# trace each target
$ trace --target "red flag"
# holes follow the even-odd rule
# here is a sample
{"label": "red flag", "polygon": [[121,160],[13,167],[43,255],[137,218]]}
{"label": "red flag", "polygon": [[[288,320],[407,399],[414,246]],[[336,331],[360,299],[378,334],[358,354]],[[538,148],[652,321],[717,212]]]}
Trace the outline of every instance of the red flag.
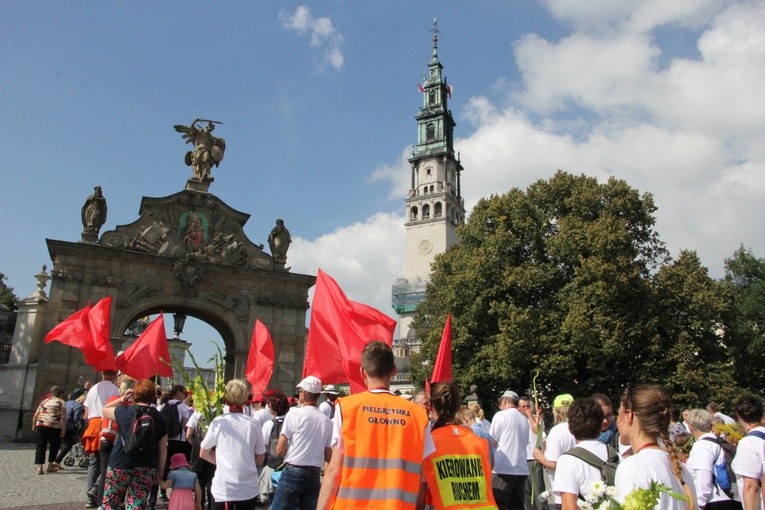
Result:
{"label": "red flag", "polygon": [[449,98],[451,98],[453,90],[453,88],[450,84],[448,87],[447,85],[447,94]]}
{"label": "red flag", "polygon": [[421,84],[418,83],[418,86],[419,92],[423,93],[424,91],[424,89]]}
{"label": "red flag", "polygon": [[119,370],[133,378],[139,380],[152,377],[156,374],[165,377],[173,377],[169,349],[164,324],[163,314],[160,314],[133,343],[130,347],[116,358],[116,363]]}
{"label": "red flag", "polygon": [[90,309],[88,315],[89,329],[94,349],[98,357],[91,363],[97,371],[116,370],[116,365],[112,346],[110,338],[110,315],[112,300],[111,296],[107,296]]}
{"label": "red flag", "polygon": [[93,366],[95,370],[100,371],[115,369],[113,352],[110,340],[110,319],[111,297],[107,297],[99,301],[94,308],[90,304],[69,317],[51,330],[45,338],[46,343],[57,341],[81,351],[87,364]]}
{"label": "red flag", "polygon": [[252,387],[253,395],[263,392],[267,387],[273,373],[274,357],[274,349],[270,333],[264,324],[261,323],[259,319],[256,319],[255,327],[253,333],[249,352],[245,370],[245,379],[251,383]]}
{"label": "red flag", "polygon": [[450,313],[447,317],[432,374],[429,382],[451,382],[453,378],[452,369],[451,336],[451,328],[452,324]]}
{"label": "red flag", "polygon": [[310,320],[303,376],[313,375],[319,377],[324,384],[349,382],[353,393],[366,390],[359,370],[361,352],[366,344],[373,340],[381,340],[391,346],[396,321],[379,311],[369,306],[349,300],[334,280],[320,269],[318,273]]}

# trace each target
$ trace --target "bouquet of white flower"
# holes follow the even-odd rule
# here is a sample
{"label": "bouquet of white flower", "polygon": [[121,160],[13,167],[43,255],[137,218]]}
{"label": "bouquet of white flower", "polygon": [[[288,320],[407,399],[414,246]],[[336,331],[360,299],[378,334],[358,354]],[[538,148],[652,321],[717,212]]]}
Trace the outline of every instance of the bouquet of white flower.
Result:
{"label": "bouquet of white flower", "polygon": [[578,503],[581,510],[654,510],[662,493],[665,493],[674,498],[680,500],[688,500],[684,495],[672,491],[670,487],[654,481],[648,488],[636,488],[626,496],[624,503],[619,503],[616,499],[617,490],[612,486],[607,486],[601,481],[596,481],[591,486],[589,491],[585,496],[585,500]]}

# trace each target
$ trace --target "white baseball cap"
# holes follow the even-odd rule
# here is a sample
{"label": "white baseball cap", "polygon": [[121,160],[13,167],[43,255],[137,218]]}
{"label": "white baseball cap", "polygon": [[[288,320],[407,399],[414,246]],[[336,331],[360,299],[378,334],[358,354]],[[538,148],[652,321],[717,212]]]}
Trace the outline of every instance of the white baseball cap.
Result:
{"label": "white baseball cap", "polygon": [[309,393],[318,394],[322,393],[322,383],[317,377],[313,376],[308,376],[298,383],[297,387]]}

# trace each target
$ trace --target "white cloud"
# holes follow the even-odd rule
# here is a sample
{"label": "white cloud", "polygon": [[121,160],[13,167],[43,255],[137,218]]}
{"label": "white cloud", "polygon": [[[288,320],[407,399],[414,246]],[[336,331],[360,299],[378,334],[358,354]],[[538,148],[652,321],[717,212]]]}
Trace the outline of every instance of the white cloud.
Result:
{"label": "white cloud", "polygon": [[[391,286],[394,282],[395,278],[404,274],[404,216],[388,213],[378,213],[364,221],[340,228],[311,241],[300,238],[293,238],[293,243],[290,249],[288,265],[292,266],[292,272],[316,275],[319,267],[336,280],[349,299],[370,305],[392,317],[396,317],[391,305]],[[309,299],[312,301],[313,288]]]}
{"label": "white cloud", "polygon": [[[763,257],[765,241],[759,221],[765,214],[765,91],[765,2],[728,6],[726,2],[699,2],[696,9],[660,12],[667,2],[603,2],[602,24],[585,22],[595,11],[579,12],[575,7],[593,4],[567,0],[548,2],[562,20],[577,16],[576,31],[562,39],[550,42],[532,34],[519,39],[515,47],[524,87],[496,105],[482,95],[471,98],[458,116],[475,130],[454,141],[463,163],[462,190],[468,212],[480,198],[549,178],[557,169],[597,176],[602,182],[610,176],[621,178],[643,193],[652,193],[657,207],[657,230],[675,257],[681,249],[696,249],[714,277],[723,276],[724,262],[742,242]],[[350,299],[368,303],[393,316],[390,306],[390,285],[403,271],[404,218],[396,214],[378,214],[368,220],[345,227],[314,241],[297,240],[291,254],[292,270],[314,274],[319,266],[336,278]],[[656,60],[663,50],[648,32],[661,23],[684,25],[701,22],[698,43],[700,59],[674,59],[663,69],[657,69]],[[402,207],[408,185],[410,147],[405,147],[395,163],[376,168],[370,179],[390,181],[392,197],[400,197]],[[610,21],[631,22],[633,30],[606,32],[602,26]],[[505,87],[504,70],[497,69],[497,83]]]}
{"label": "white cloud", "polygon": [[344,66],[344,55],[342,49],[343,37],[333,25],[329,17],[314,18],[309,8],[305,6],[298,6],[293,14],[283,10],[278,14],[283,28],[293,31],[301,35],[310,35],[310,46],[322,51],[321,69],[327,64],[337,71]]}

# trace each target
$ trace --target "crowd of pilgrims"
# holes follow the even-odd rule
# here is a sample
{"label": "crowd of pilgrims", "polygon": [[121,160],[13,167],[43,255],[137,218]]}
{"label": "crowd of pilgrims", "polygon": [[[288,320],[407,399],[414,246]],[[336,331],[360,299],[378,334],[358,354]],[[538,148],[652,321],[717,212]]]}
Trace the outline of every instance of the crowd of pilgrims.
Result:
{"label": "crowd of pilgrims", "polygon": [[[549,425],[532,399],[507,390],[498,398],[499,409],[489,422],[479,403],[464,404],[456,384],[441,382],[414,396],[399,396],[427,411],[420,493],[415,501],[370,502],[369,508],[445,508],[584,509],[586,496],[596,482],[613,484],[613,497],[622,503],[631,491],[659,482],[680,498],[662,492],[656,509],[763,509],[761,485],[765,448],[762,400],[743,394],[729,411],[736,419],[722,413],[716,404],[679,412],[660,386],[646,385],[627,388],[616,405],[604,394],[576,397],[566,394],[555,397]],[[87,508],[154,508],[158,500],[168,501],[170,510],[211,508],[244,509],[269,506],[276,509],[318,508],[321,477],[342,434],[341,402],[334,386],[323,386],[315,376],[302,380],[293,396],[271,390],[252,396],[245,381],[235,379],[226,384],[224,414],[207,423],[183,385],[162,392],[149,380],[137,381],[105,371],[102,381],[92,386],[87,382],[64,399],[64,390],[55,386],[41,401],[31,423],[37,436],[35,467],[37,474],[57,472],[74,444],[81,441],[88,456]],[[137,406],[144,406],[153,420],[156,449],[144,458],[127,454],[121,437],[134,426]],[[393,427],[412,419],[406,407],[394,411],[366,406],[382,418],[368,419],[371,425]],[[177,413],[180,429],[168,422],[166,407]],[[374,393],[389,392],[389,388],[368,388]],[[615,475],[610,480],[606,473],[615,463]],[[442,480],[450,480],[449,495],[445,491]],[[474,456],[459,455],[468,447]],[[730,432],[738,426],[742,437]]]}

